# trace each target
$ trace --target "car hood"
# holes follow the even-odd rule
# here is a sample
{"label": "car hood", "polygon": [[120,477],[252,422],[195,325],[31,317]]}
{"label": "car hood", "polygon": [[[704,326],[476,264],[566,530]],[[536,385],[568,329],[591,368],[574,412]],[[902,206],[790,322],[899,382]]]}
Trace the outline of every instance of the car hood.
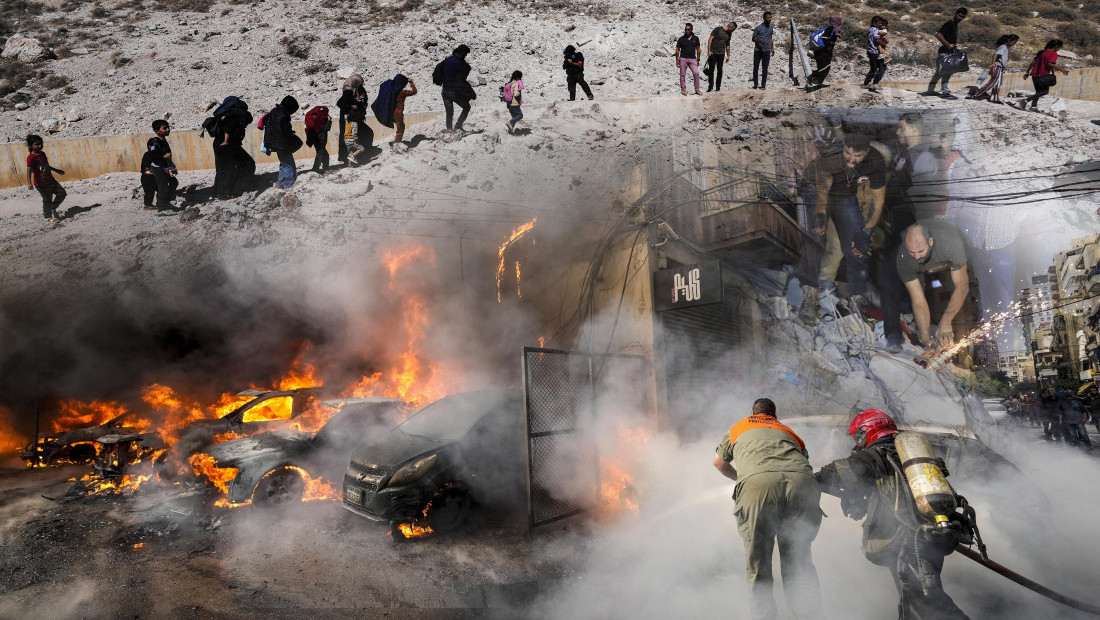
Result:
{"label": "car hood", "polygon": [[307,433],[284,431],[258,434],[248,437],[226,441],[208,447],[205,451],[220,465],[231,465],[249,460],[284,455],[294,450],[294,448],[310,440],[312,435]]}
{"label": "car hood", "polygon": [[363,445],[356,449],[352,456],[352,461],[358,464],[380,466],[396,466],[424,453],[435,451],[448,446],[450,442],[405,433],[395,428],[379,441],[373,441]]}

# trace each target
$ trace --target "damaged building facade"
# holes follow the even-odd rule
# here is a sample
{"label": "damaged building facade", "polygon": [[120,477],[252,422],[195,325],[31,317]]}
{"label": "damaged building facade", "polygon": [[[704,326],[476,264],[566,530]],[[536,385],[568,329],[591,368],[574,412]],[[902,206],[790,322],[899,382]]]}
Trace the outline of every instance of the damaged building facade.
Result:
{"label": "damaged building facade", "polygon": [[[524,277],[523,301],[535,307],[542,326],[537,337],[551,347],[589,352],[641,355],[651,363],[646,383],[654,427],[694,439],[714,432],[707,424],[717,413],[715,405],[767,395],[789,414],[847,417],[865,407],[883,408],[907,423],[927,423],[961,429],[980,417],[953,380],[970,371],[939,359],[940,371],[923,367],[911,347],[908,353],[890,353],[881,348],[881,319],[844,309],[826,317],[805,310],[803,300],[816,292],[818,265],[827,248],[813,229],[813,212],[797,191],[810,162],[798,162],[801,139],[822,129],[819,116],[810,121],[790,119],[771,124],[767,152],[749,146],[735,134],[704,144],[684,145],[643,157],[631,175],[635,198],[630,204],[616,205],[617,223],[594,241],[595,251],[560,270],[528,270]],[[891,135],[898,116],[885,111],[871,129],[881,135]],[[972,318],[980,313],[977,281],[966,304]],[[935,314],[945,306],[949,295],[929,298]],[[526,251],[531,261],[546,248]],[[885,138],[874,147],[888,151]],[[970,360],[967,347],[957,359]]]}

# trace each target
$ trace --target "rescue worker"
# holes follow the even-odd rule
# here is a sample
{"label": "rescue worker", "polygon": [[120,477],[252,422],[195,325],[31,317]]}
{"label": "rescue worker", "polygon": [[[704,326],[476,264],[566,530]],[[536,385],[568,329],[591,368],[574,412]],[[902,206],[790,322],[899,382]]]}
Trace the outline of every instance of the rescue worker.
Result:
{"label": "rescue worker", "polygon": [[773,619],[779,617],[773,593],[772,556],[777,539],[785,594],[795,618],[810,618],[819,616],[821,603],[820,588],[811,553],[811,544],[818,532],[822,516],[819,504],[820,492],[814,479],[804,442],[794,431],[777,420],[775,403],[762,397],[754,402],[751,415],[738,422],[722,437],[713,460],[714,465],[722,475],[737,482],[733,495],[737,525],[745,547],[747,580],[751,593],[751,617],[755,619]]}
{"label": "rescue worker", "polygon": [[918,512],[902,470],[894,439],[898,432],[895,421],[880,409],[866,409],[853,419],[847,431],[856,440],[852,454],[825,466],[815,474],[823,492],[840,497],[844,513],[855,520],[863,519],[863,553],[871,563],[889,568],[900,596],[899,615],[900,620],[951,620],[969,618],[943,590],[940,578],[944,557],[952,552],[961,537],[957,527],[934,527]]}

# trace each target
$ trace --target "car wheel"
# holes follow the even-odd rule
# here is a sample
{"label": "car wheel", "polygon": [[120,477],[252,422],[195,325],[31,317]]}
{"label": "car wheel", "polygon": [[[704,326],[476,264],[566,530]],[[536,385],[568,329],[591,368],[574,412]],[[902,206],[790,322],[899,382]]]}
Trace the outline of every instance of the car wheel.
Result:
{"label": "car wheel", "polygon": [[273,508],[300,503],[304,494],[305,482],[298,473],[286,468],[280,468],[272,471],[265,475],[258,484],[253,494],[253,503],[258,506],[266,508]]}
{"label": "car wheel", "polygon": [[469,516],[472,504],[472,498],[466,490],[458,487],[447,487],[439,491],[432,500],[426,516],[427,525],[436,533],[445,533],[455,531],[465,524]]}

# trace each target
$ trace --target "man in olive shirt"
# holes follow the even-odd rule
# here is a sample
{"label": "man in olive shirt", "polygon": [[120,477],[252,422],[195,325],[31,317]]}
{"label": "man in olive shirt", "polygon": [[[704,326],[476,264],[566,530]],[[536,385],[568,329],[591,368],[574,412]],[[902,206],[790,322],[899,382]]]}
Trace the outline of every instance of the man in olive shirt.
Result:
{"label": "man in olive shirt", "polygon": [[775,403],[762,397],[754,402],[751,415],[738,422],[722,438],[712,462],[722,475],[737,482],[733,496],[738,529],[745,546],[747,579],[751,593],[751,618],[756,619],[776,619],[778,612],[773,594],[772,555],[777,539],[785,594],[795,618],[812,618],[819,614],[821,603],[820,587],[812,559],[811,544],[818,532],[822,516],[819,504],[820,491],[810,466],[804,442],[788,427],[777,421]]}
{"label": "man in olive shirt", "polygon": [[735,22],[731,22],[724,26],[717,26],[712,32],[708,41],[708,62],[710,67],[708,75],[708,87],[707,92],[714,90],[720,91],[723,74],[723,64],[730,60],[730,46],[731,36],[738,26]]}
{"label": "man in olive shirt", "polygon": [[922,345],[929,347],[935,345],[931,338],[931,314],[919,275],[950,270],[953,289],[947,306],[938,324],[937,333],[938,345],[949,346],[954,342],[954,330],[952,323],[962,307],[969,291],[968,262],[965,243],[959,230],[946,221],[931,218],[920,220],[905,230],[903,244],[898,253],[896,261],[897,271],[911,298],[914,315]]}

